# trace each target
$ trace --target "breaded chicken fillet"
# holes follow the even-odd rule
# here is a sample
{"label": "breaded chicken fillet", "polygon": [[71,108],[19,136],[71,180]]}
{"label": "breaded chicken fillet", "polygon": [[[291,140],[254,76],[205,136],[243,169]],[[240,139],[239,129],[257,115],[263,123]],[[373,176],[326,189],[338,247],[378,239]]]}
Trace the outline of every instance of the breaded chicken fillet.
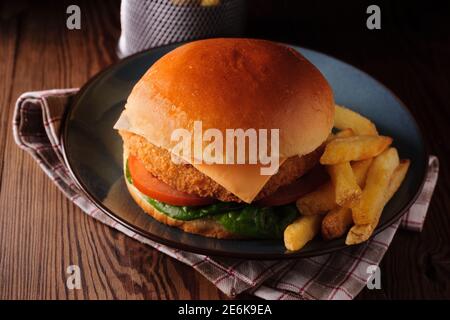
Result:
{"label": "breaded chicken fillet", "polygon": [[[130,155],[137,157],[144,165],[146,169],[163,182],[180,191],[204,197],[212,197],[224,201],[242,202],[243,201],[231,193],[219,184],[198,170],[190,164],[176,164],[172,161],[170,152],[164,149],[157,147],[150,143],[144,138],[138,135],[125,131],[119,131],[124,142],[124,146]],[[294,156],[287,159],[280,167],[278,172],[272,176],[256,197],[255,200],[261,199],[273,193],[280,187],[288,184],[299,178],[317,164],[323,150],[320,146],[318,149],[304,156]]]}

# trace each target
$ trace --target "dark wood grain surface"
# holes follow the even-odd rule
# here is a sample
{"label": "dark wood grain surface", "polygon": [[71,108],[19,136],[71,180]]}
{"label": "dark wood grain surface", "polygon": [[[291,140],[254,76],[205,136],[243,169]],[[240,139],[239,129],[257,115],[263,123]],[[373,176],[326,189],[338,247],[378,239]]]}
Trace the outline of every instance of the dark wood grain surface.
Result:
{"label": "dark wood grain surface", "polygon": [[[103,68],[116,61],[115,51],[120,30],[118,1],[78,1],[82,11],[82,30],[70,31],[65,28],[66,4],[59,2],[33,2],[18,0],[0,3],[0,260],[0,299],[223,299],[227,298],[205,279],[190,268],[91,219],[66,199],[29,156],[14,144],[11,125],[14,102],[21,93],[32,90],[78,87]],[[314,4],[298,1],[250,1],[247,35],[294,43],[325,52],[350,63],[368,72],[392,89],[409,107],[423,129],[430,152],[438,156],[441,163],[440,178],[429,210],[429,214],[422,234],[399,230],[381,264],[382,290],[363,290],[358,299],[450,298],[450,146],[448,142],[450,131],[450,46],[448,5],[437,7],[423,2],[420,10],[382,2],[383,30],[369,31],[365,28],[365,7],[361,4],[345,7],[318,2]],[[77,263],[82,271],[82,290],[66,289],[66,266]]]}

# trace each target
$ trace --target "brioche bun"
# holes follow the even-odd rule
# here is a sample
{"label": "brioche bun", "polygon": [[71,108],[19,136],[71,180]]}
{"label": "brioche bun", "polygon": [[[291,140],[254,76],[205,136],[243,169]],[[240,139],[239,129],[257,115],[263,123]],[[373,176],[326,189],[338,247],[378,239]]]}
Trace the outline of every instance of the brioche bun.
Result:
{"label": "brioche bun", "polygon": [[193,132],[193,124],[197,119],[202,121],[203,130],[211,128],[219,129],[224,135],[227,128],[258,129],[279,129],[280,138],[279,149],[280,158],[307,154],[319,147],[329,134],[332,128],[334,116],[334,102],[331,88],[319,70],[294,49],[280,44],[263,40],[234,38],[220,38],[196,41],[183,45],[166,54],[150,67],[131,92],[126,105],[128,119],[133,127],[152,144],[170,151],[177,142],[171,140],[171,133],[178,128],[184,128]]}

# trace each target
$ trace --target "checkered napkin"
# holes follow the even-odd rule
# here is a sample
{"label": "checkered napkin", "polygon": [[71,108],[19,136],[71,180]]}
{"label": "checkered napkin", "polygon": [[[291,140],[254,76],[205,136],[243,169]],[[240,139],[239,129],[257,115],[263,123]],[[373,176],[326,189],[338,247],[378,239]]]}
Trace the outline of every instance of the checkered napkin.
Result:
{"label": "checkered napkin", "polygon": [[137,234],[112,220],[84,196],[81,190],[77,188],[68,171],[62,157],[59,139],[60,124],[63,113],[71,97],[76,93],[78,89],[65,89],[24,93],[17,101],[13,122],[14,136],[17,144],[31,154],[45,172],[68,198],[90,216],[194,268],[226,294],[232,296],[245,291],[265,299],[352,299],[363,289],[369,276],[366,269],[370,265],[378,265],[399,226],[414,231],[421,231],[432,194],[437,181],[439,164],[436,157],[430,156],[427,178],[420,196],[404,217],[368,242],[333,253],[305,259],[286,261],[258,261],[211,257],[182,251],[159,244]]}

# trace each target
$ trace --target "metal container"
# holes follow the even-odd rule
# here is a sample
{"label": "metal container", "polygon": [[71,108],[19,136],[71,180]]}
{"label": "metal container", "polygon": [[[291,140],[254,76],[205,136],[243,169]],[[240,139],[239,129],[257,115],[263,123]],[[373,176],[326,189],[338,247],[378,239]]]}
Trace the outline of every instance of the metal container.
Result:
{"label": "metal container", "polygon": [[118,47],[118,56],[124,57],[146,49],[178,42],[202,38],[225,36],[239,36],[243,32],[245,12],[245,0],[122,0],[121,7],[121,22],[122,30]]}

